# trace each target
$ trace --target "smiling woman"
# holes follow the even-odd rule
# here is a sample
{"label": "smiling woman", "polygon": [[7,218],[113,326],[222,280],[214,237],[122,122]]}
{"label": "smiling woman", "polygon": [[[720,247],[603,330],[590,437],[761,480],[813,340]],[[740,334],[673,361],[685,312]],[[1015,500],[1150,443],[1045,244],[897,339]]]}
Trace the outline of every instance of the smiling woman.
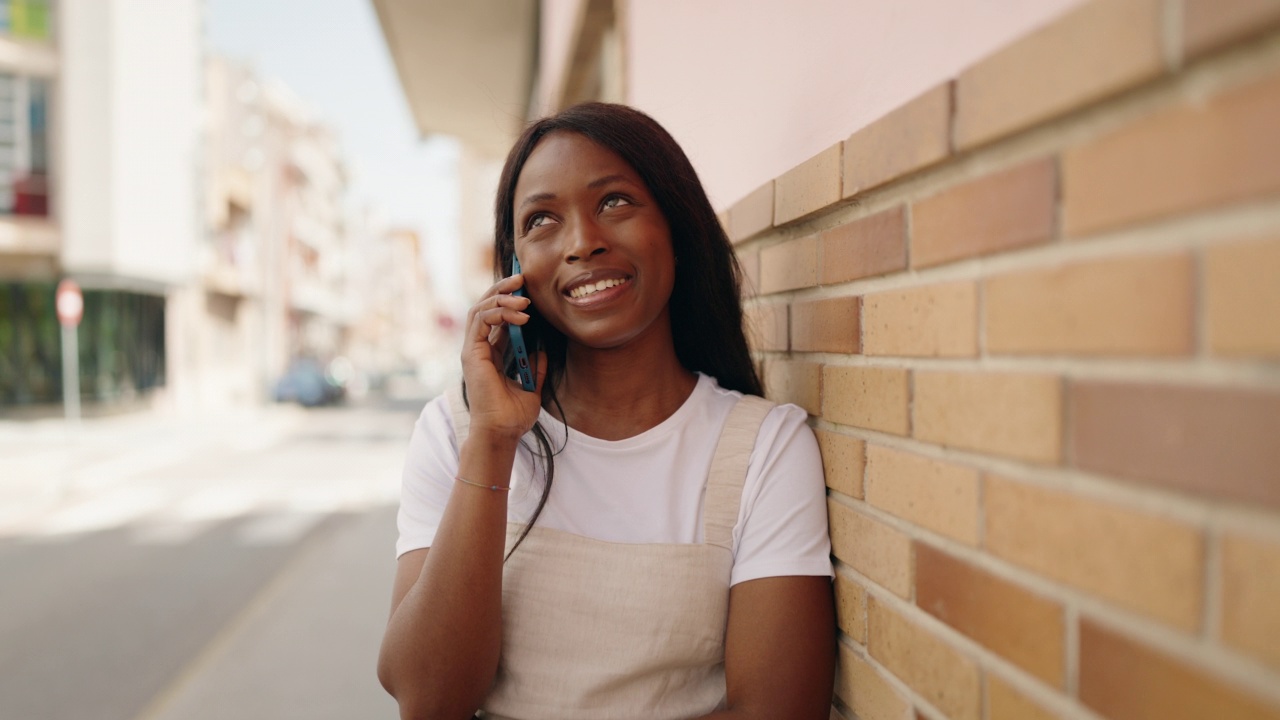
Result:
{"label": "smiling woman", "polygon": [[[674,283],[675,261],[667,220],[636,172],[615,153],[577,133],[557,132],[544,139],[530,155],[516,185],[515,247],[521,259],[527,289],[540,316],[568,339],[567,349],[620,352],[631,361],[652,354],[646,347],[654,343],[672,350],[668,303]],[[654,355],[676,360],[669,352]]]}
{"label": "smiling woman", "polygon": [[[765,402],[743,333],[737,261],[688,160],[670,135],[645,114],[619,105],[587,104],[530,125],[510,153],[498,189],[495,236],[498,280],[470,311],[462,360],[465,385],[428,404],[417,424],[405,468],[393,605],[379,664],[379,676],[407,717],[530,719],[753,717],[827,718],[834,658],[831,575],[822,466],[804,409]],[[501,372],[507,323],[542,341],[537,350],[538,392],[529,393]],[[524,273],[503,277],[517,255]]]}

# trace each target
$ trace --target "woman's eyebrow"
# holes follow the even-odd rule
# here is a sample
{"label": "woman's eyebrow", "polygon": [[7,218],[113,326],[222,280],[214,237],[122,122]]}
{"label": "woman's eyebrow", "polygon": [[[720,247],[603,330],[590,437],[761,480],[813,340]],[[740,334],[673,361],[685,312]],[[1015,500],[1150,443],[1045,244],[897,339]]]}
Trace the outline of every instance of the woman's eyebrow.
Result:
{"label": "woman's eyebrow", "polygon": [[536,193],[528,196],[521,202],[520,209],[529,204],[548,200],[554,200],[557,196],[553,193],[547,193]]}

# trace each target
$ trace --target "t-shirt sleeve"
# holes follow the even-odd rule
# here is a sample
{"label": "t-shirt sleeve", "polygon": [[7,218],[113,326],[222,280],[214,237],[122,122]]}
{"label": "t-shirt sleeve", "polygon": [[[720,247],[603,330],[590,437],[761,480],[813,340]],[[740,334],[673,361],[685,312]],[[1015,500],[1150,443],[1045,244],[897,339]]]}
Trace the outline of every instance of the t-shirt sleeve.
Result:
{"label": "t-shirt sleeve", "polygon": [[416,422],[411,438],[402,475],[401,500],[397,521],[399,536],[396,545],[396,557],[412,550],[430,547],[452,490],[458,466],[458,451],[448,401],[443,395],[428,403]]}
{"label": "t-shirt sleeve", "polygon": [[738,524],[735,528],[735,560],[730,584],[758,578],[795,575],[832,577],[825,485],[821,456],[813,432],[806,422],[807,412],[794,405],[782,405],[773,409],[764,420],[750,459]]}

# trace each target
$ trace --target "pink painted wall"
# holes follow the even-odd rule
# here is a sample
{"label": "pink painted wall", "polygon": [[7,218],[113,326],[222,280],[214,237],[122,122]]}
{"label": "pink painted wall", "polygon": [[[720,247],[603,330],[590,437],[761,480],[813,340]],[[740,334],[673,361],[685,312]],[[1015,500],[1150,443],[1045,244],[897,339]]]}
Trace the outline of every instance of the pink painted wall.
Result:
{"label": "pink painted wall", "polygon": [[795,0],[631,0],[626,3],[628,102],[653,115],[675,136],[692,159],[717,209],[724,209],[765,182],[776,177],[995,50],[1077,5],[1083,0]]}

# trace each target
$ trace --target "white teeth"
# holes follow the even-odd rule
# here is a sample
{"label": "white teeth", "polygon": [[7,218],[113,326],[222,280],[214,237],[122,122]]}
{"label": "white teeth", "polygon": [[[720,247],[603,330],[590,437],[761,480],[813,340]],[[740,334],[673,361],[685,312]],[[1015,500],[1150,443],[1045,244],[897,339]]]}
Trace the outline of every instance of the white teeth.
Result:
{"label": "white teeth", "polygon": [[599,281],[593,284],[589,283],[578,287],[574,289],[570,292],[570,296],[576,299],[584,297],[609,288],[623,284],[627,280],[623,279],[608,279]]}

